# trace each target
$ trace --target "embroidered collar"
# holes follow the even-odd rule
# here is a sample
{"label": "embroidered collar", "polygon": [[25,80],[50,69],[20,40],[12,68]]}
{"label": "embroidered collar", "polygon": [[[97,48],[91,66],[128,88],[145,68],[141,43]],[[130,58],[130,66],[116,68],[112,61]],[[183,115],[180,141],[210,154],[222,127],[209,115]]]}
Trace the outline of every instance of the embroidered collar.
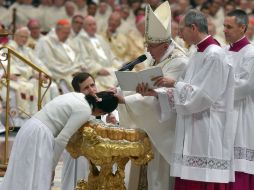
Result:
{"label": "embroidered collar", "polygon": [[213,38],[210,34],[208,37],[207,37],[197,44],[197,51],[200,52],[204,52],[205,49],[210,45],[214,44],[220,46],[220,44],[214,39]]}
{"label": "embroidered collar", "polygon": [[229,51],[239,52],[237,51],[239,51],[244,47],[249,44],[250,44],[249,40],[245,37],[247,36],[245,36],[236,42],[230,45]]}

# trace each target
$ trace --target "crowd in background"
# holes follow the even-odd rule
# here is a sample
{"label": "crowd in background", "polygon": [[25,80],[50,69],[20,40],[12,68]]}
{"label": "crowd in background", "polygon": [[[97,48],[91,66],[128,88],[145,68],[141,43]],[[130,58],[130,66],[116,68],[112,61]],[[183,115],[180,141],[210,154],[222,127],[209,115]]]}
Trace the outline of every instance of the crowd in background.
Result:
{"label": "crowd in background", "polygon": [[[117,1],[113,0],[105,0],[101,1],[97,0],[92,1],[80,0],[67,1],[63,0],[44,0],[37,2],[30,0],[21,0],[12,2],[1,0],[0,5],[1,14],[0,15],[1,26],[8,28],[13,31],[13,22],[14,18],[13,14],[13,10],[16,9],[15,28],[18,28],[22,26],[30,26],[29,21],[34,20],[38,20],[41,33],[46,34],[53,28],[59,19],[71,19],[74,15],[78,13],[84,16],[88,15],[95,16],[98,27],[98,32],[105,30],[106,24],[111,12],[117,12],[121,15],[122,25],[126,25],[125,21],[129,21],[130,25],[126,30],[121,30],[119,31],[126,34],[131,28],[135,28],[135,22],[139,21],[145,13],[145,6],[148,2],[154,10],[163,1],[157,0],[121,0]],[[223,19],[225,14],[237,8],[244,10],[249,14],[250,22],[249,32],[247,34],[251,41],[253,37],[254,13],[254,2],[250,0],[178,0],[180,1],[173,0],[169,0],[171,7],[173,21],[177,24],[182,15],[188,10],[194,8],[202,11],[210,19],[210,32],[214,35],[219,35],[219,37],[223,38]],[[172,24],[174,31],[177,31],[177,25]]]}
{"label": "crowd in background", "polygon": [[[39,2],[30,0],[21,0],[13,2],[0,0],[0,27],[9,30],[13,35],[0,38],[0,43],[8,45],[33,62],[49,74],[54,81],[50,91],[46,98],[46,102],[59,94],[68,92],[73,90],[71,87],[70,82],[75,73],[85,71],[91,73],[95,78],[99,90],[104,90],[116,86],[117,82],[113,72],[117,70],[124,64],[131,61],[143,54],[146,53],[148,57],[147,61],[136,66],[135,70],[145,69],[152,58],[146,50],[145,40],[144,36],[145,30],[145,7],[148,2],[154,11],[163,1],[157,0],[148,0],[144,1],[136,0],[122,0],[118,1],[112,0],[91,1],[81,0],[43,0]],[[209,34],[213,36],[222,46],[226,45],[223,29],[224,15],[237,8],[244,10],[249,14],[249,25],[246,34],[247,38],[252,42],[254,37],[254,1],[248,0],[179,0],[169,0],[172,18],[171,25],[171,36],[190,56],[196,48],[187,44],[183,40],[179,34],[179,22],[184,14],[191,9],[197,9],[204,13],[207,17]],[[18,59],[13,59],[12,70],[12,82],[13,96],[17,100],[13,103],[12,107],[22,107],[25,113],[31,114],[35,113],[36,101],[35,83],[31,79],[36,77],[35,73],[22,64]],[[16,125],[20,126],[23,123],[18,121]],[[1,97],[5,98],[3,89]],[[14,85],[17,80],[19,85]]]}
{"label": "crowd in background", "polygon": [[[172,176],[176,177],[175,187],[183,189],[200,189],[204,186],[215,189],[223,189],[216,186],[233,185],[228,183],[234,180],[234,171],[236,178],[236,185],[250,184],[243,181],[253,176],[253,142],[251,142],[253,110],[253,70],[254,0],[209,0],[170,0],[164,3],[159,0],[136,1],[121,1],[109,0],[95,1],[75,0],[71,1],[57,0],[44,0],[40,3],[29,0],[22,0],[11,3],[1,2],[9,5],[8,10],[2,5],[0,13],[1,27],[7,29],[13,36],[0,38],[2,44],[6,44],[46,72],[54,80],[43,103],[48,102],[60,94],[64,94],[72,91],[71,82],[74,76],[81,72],[86,72],[90,73],[99,91],[118,86],[114,72],[118,70],[125,64],[144,54],[148,57],[143,63],[135,66],[134,70],[138,71],[146,68],[161,67],[164,76],[154,79],[158,87],[168,87],[167,91],[154,91],[143,84],[138,84],[136,91],[141,94],[127,95],[117,100],[123,105],[118,106],[121,126],[145,129],[155,146],[155,158],[148,166],[148,186],[152,189],[166,189],[173,184],[169,176],[169,169]],[[36,112],[35,107],[37,95],[35,80],[39,77],[36,73],[18,59],[11,57],[11,72],[10,81],[11,91],[11,103],[13,126],[21,126],[27,119],[27,115],[32,115]],[[1,98],[5,101],[5,86],[1,85]],[[233,152],[236,168],[231,167]],[[160,106],[161,118],[159,116],[157,107]],[[253,189],[251,181],[250,186],[243,189]],[[42,75],[43,80],[47,81],[47,76]],[[166,187],[158,187],[158,183]],[[173,144],[172,151],[168,148]],[[124,119],[124,112],[128,113]],[[169,133],[163,129],[171,130]],[[234,149],[232,145],[235,138]],[[152,98],[144,96],[156,96]],[[244,180],[240,180],[242,175]]]}

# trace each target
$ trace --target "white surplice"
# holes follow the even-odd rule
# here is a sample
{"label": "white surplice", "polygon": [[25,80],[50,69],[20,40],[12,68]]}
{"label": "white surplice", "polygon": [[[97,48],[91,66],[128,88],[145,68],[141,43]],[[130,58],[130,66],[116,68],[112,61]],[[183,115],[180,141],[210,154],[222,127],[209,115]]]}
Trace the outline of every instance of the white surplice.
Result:
{"label": "white surplice", "polygon": [[229,64],[223,49],[216,45],[211,45],[206,48],[204,52],[196,52],[190,59],[183,81],[176,83],[175,88],[164,89],[164,88],[158,89],[160,105],[162,113],[161,116],[164,121],[170,115],[172,111],[176,109],[177,117],[174,146],[171,162],[171,175],[177,177],[184,179],[211,182],[226,183],[234,179],[234,173],[232,169],[233,144],[235,132],[235,128],[233,122],[233,101],[234,97],[233,78],[233,73],[232,68]]}
{"label": "white surplice", "polygon": [[[234,108],[235,114],[234,116],[237,129],[236,134],[234,148],[234,158],[235,170],[238,171],[250,174],[254,174],[254,142],[253,138],[254,130],[253,126],[254,118],[254,56],[254,47],[252,44],[248,44],[241,49],[237,52],[233,51],[228,51],[229,57],[232,64],[234,68],[235,75],[235,101]],[[225,48],[228,49],[229,47]]]}
{"label": "white surplice", "polygon": [[63,165],[61,179],[61,190],[74,190],[77,184],[78,180],[79,180],[83,179],[87,181],[89,172],[89,162],[86,158],[82,156],[77,158],[77,159],[72,158],[70,154],[66,151],[65,151],[63,155]]}
{"label": "white surplice", "polygon": [[[158,189],[163,189],[168,190],[172,184],[169,184],[169,163],[171,154],[175,131],[176,113],[171,114],[171,117],[167,120],[163,122],[160,122],[160,108],[159,103],[157,99],[153,97],[143,97],[139,94],[133,94],[125,97],[126,105],[119,105],[119,110],[120,126],[127,128],[140,128],[146,131],[150,138],[155,148],[154,151],[155,159],[151,161],[148,165],[148,178],[149,190]],[[155,66],[161,67],[163,72],[164,76],[168,76],[177,80],[181,76],[185,70],[188,61],[183,52],[178,49],[172,44],[171,44],[164,58],[160,63]]]}

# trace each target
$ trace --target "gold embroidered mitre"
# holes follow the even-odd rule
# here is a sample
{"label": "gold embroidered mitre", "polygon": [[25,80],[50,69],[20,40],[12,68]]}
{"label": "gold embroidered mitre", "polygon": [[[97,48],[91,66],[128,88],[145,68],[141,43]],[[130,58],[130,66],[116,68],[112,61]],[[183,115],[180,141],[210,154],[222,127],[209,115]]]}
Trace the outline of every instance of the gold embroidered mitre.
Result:
{"label": "gold embroidered mitre", "polygon": [[168,41],[171,39],[171,10],[168,1],[162,3],[154,12],[149,4],[148,6],[147,4],[146,11],[145,34],[146,42],[149,43],[159,43],[163,42]]}

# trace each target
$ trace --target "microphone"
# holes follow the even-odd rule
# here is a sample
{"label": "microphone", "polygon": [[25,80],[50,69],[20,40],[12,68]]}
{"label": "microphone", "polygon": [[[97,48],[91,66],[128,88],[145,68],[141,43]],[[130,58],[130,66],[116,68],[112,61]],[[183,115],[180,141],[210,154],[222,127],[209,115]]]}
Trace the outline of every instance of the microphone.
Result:
{"label": "microphone", "polygon": [[131,71],[134,67],[136,65],[146,60],[147,59],[146,54],[145,56],[144,54],[140,56],[136,59],[130,62],[123,65],[121,69],[117,70],[120,71],[124,71],[128,70]]}

